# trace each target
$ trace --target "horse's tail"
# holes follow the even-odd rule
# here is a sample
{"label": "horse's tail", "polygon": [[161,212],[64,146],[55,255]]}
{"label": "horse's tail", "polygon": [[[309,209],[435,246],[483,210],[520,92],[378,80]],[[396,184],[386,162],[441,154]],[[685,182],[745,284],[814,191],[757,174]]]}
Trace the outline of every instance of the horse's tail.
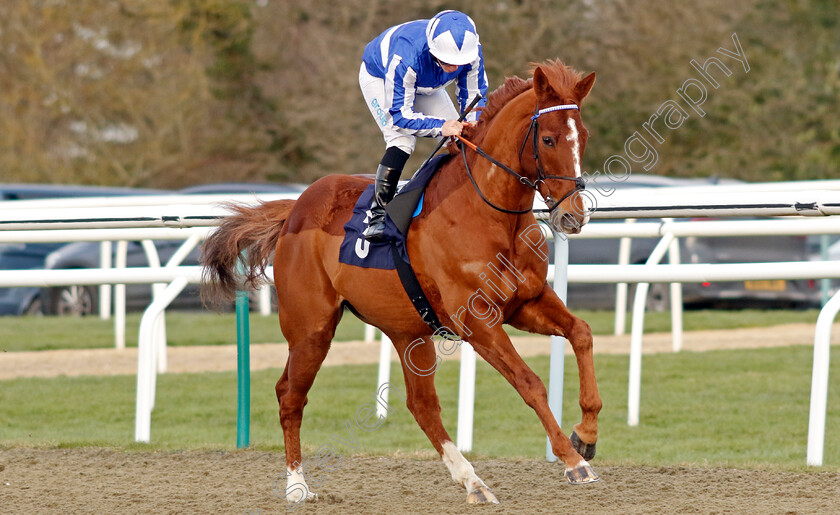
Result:
{"label": "horse's tail", "polygon": [[[253,206],[231,203],[225,204],[234,214],[223,219],[218,228],[207,238],[202,247],[201,263],[203,267],[201,291],[201,296],[204,302],[211,305],[217,305],[224,301],[233,301],[237,290],[254,288],[258,286],[277,244],[282,227],[295,202],[294,200],[278,200]],[[241,261],[243,265],[244,281],[239,282],[237,266]]]}

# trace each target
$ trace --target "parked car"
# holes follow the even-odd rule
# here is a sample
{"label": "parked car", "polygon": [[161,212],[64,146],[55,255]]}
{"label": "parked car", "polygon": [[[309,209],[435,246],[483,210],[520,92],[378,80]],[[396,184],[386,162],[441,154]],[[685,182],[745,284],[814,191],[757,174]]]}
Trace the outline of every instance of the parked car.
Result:
{"label": "parked car", "polygon": [[[167,193],[159,190],[145,190],[130,188],[91,186],[44,184],[0,184],[0,208],[6,203],[21,200],[82,197],[154,194]],[[0,270],[24,270],[44,268],[45,261],[49,254],[65,245],[64,243],[0,243]],[[0,288],[0,315],[42,314],[41,290],[36,287],[18,287],[16,288]]]}
{"label": "parked car", "polygon": [[[63,245],[62,243],[0,243],[0,270],[26,270],[43,268],[46,257],[49,253]],[[40,294],[40,290],[36,287],[19,287],[15,288],[0,288],[0,315],[37,315],[42,313]]]}
{"label": "parked car", "polygon": [[[43,314],[63,316],[85,316],[99,313],[99,287],[92,285],[72,285],[41,289],[41,296]],[[77,242],[64,245],[47,256],[44,268],[56,269],[101,268],[100,242]],[[126,310],[141,310],[150,304],[152,296],[152,286],[148,284],[128,284],[126,288]],[[198,286],[190,284],[180,293],[172,303],[172,307],[183,309],[198,309],[202,306],[198,293]],[[127,244],[126,267],[147,267],[149,263],[146,253],[141,243],[131,240]],[[153,242],[163,266],[184,242],[177,240],[161,240]],[[183,261],[183,265],[197,265],[200,252],[196,247]],[[112,245],[112,264],[116,258],[116,245]]]}
{"label": "parked car", "polygon": [[[836,261],[840,261],[840,235],[827,235],[827,255],[823,257],[822,248],[822,235],[808,236],[809,261],[821,261],[825,260]],[[827,297],[823,300],[822,293],[823,280],[818,280],[817,282],[820,289],[820,298],[821,302],[830,298],[840,289],[840,279],[824,279],[827,283]]]}
{"label": "parked car", "polygon": [[193,186],[181,189],[176,193],[181,194],[223,194],[227,193],[231,194],[252,193],[300,193],[304,191],[307,186],[303,184],[293,183],[215,183],[213,184],[205,184]]}
{"label": "parked car", "polygon": [[[43,312],[50,315],[67,315],[84,316],[97,313],[99,308],[99,287],[78,285],[42,289],[41,293]],[[49,255],[46,261],[46,269],[100,268],[100,244],[95,242],[80,242],[66,245]],[[306,189],[306,185],[287,183],[219,183],[194,186],[171,192],[175,194],[228,194],[257,193],[299,193]],[[131,310],[141,310],[151,303],[151,285],[126,285],[126,309]],[[171,305],[174,309],[198,309],[202,307],[197,285],[188,285],[176,298]],[[129,242],[126,257],[128,267],[148,267],[148,259],[140,242]],[[161,240],[153,242],[163,266],[184,242],[176,240]],[[198,265],[200,256],[200,248],[196,248],[183,260],[182,265]],[[116,253],[116,246],[112,246],[112,252]]]}
{"label": "parked car", "polygon": [[120,187],[49,184],[31,184],[21,183],[19,184],[0,184],[0,201],[31,200],[39,199],[112,196],[151,195],[167,194],[172,192],[162,190]]}
{"label": "parked car", "polygon": [[[779,281],[756,281],[683,283],[683,300],[686,307],[742,308],[747,307],[808,307],[819,303],[818,287],[813,280]],[[804,261],[808,259],[807,242],[805,236],[742,236],[738,237],[696,237],[680,238],[680,257],[682,263],[742,263],[784,261]],[[616,264],[618,260],[619,239],[569,239],[569,263],[574,264]],[[571,283],[568,287],[568,302],[571,307],[589,309],[614,309],[616,286],[612,284]],[[618,189],[643,188],[656,188],[721,183],[713,179],[681,179],[633,174],[626,181],[607,184]],[[647,303],[648,309],[659,311],[670,309],[669,284],[655,283],[650,286]],[[658,241],[656,238],[633,238],[631,246],[630,264],[641,264],[645,262]],[[640,219],[635,223],[660,223],[660,219]],[[593,220],[588,223],[620,222],[620,220]],[[630,300],[635,287],[631,285]],[[739,183],[727,179],[725,183]]]}

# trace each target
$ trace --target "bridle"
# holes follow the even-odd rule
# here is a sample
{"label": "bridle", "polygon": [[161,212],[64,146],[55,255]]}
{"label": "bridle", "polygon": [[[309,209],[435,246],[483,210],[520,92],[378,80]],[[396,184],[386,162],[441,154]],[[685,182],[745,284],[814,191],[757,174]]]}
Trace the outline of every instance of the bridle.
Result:
{"label": "bridle", "polygon": [[[465,146],[469,147],[481,156],[513,176],[522,184],[538,192],[543,198],[548,208],[549,214],[566,199],[575,193],[585,189],[585,181],[580,177],[569,177],[545,174],[539,152],[538,139],[538,119],[541,115],[555,111],[579,109],[576,104],[563,104],[543,109],[535,109],[535,113],[531,119],[531,123],[519,151],[519,159],[521,160],[528,137],[533,134],[532,143],[534,160],[537,173],[537,179],[533,181],[515,171],[491,156],[478,146],[459,136],[458,139],[465,144],[461,146],[461,152],[468,176],[477,192],[483,201],[498,211],[510,214],[521,214],[528,213],[532,209],[516,210],[511,210],[496,205],[484,196],[474,178],[467,162]],[[556,202],[550,195],[543,195],[540,186],[550,179],[569,180],[575,181],[575,187]]]}

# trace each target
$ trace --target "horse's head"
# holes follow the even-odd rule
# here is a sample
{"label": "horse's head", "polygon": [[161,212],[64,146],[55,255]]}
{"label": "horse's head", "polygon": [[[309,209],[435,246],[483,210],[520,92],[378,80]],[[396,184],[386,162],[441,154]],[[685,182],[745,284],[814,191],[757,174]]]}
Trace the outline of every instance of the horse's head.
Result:
{"label": "horse's head", "polygon": [[588,220],[588,216],[582,194],[584,183],[581,172],[581,160],[588,137],[588,132],[581,119],[580,108],[582,101],[589,93],[595,81],[595,74],[591,73],[584,78],[557,60],[535,67],[533,74],[533,91],[536,97],[536,107],[520,152],[520,165],[524,173],[530,177],[536,177],[536,187],[550,209],[550,222],[554,230],[572,234],[578,233]]}
{"label": "horse's head", "polygon": [[[594,72],[581,80],[581,75],[559,61],[549,61],[535,67],[532,80],[511,77],[489,96],[478,126],[465,128],[461,142],[478,154],[472,160],[484,159],[487,164],[486,172],[480,176],[473,176],[465,153],[464,162],[467,174],[482,200],[497,211],[509,214],[522,214],[531,212],[535,190],[539,192],[549,207],[550,222],[555,232],[578,233],[588,218],[582,195],[584,183],[581,173],[581,159],[589,134],[581,120],[580,106],[595,82]],[[517,183],[528,188],[510,186]]]}

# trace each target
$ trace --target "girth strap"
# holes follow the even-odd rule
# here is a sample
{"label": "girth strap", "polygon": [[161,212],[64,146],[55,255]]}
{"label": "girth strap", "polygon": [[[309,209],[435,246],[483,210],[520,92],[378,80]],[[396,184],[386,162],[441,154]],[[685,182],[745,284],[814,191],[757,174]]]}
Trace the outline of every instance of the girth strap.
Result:
{"label": "girth strap", "polygon": [[398,275],[405,291],[423,321],[438,335],[449,339],[460,340],[460,336],[453,333],[446,326],[442,325],[428,299],[423,291],[411,265],[400,257],[396,242],[392,241],[390,245],[392,255]]}

